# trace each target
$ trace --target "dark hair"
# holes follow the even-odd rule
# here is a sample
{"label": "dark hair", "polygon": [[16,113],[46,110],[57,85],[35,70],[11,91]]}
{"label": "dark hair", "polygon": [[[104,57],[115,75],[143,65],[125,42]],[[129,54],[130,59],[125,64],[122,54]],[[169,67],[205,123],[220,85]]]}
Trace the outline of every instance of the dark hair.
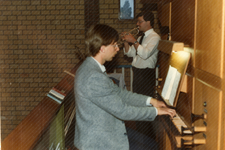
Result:
{"label": "dark hair", "polygon": [[85,42],[87,46],[87,51],[89,56],[96,56],[96,55],[99,51],[102,45],[104,45],[106,46],[112,43],[113,42],[117,42],[119,38],[119,35],[117,31],[113,28],[107,25],[103,24],[98,24],[94,26],[93,26],[89,29],[87,34],[87,38]]}
{"label": "dark hair", "polygon": [[151,25],[153,29],[154,25],[154,14],[151,12],[145,11],[143,11],[139,13],[136,17],[137,18],[143,16],[143,19],[146,21],[150,21],[150,25]]}

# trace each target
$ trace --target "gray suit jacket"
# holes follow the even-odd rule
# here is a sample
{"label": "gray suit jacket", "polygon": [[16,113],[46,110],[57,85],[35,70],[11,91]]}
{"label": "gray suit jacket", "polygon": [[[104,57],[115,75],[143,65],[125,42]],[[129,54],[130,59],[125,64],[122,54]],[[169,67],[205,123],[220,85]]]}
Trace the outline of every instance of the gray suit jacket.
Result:
{"label": "gray suit jacket", "polygon": [[74,89],[76,102],[76,116],[75,135],[75,139],[74,143],[76,147],[80,150],[129,150],[129,145],[124,122],[123,120],[150,121],[154,120],[156,116],[155,108],[151,107],[146,107],[147,96],[136,94],[120,88],[105,74],[101,70],[97,63],[89,56],[82,64],[79,68],[76,73]]}

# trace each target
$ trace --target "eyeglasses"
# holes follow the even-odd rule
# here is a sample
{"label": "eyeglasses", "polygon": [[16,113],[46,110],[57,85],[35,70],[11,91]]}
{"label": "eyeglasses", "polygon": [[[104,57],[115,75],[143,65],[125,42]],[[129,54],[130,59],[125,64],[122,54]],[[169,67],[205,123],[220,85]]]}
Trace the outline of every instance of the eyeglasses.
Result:
{"label": "eyeglasses", "polygon": [[137,23],[141,24],[141,23],[145,21],[137,21]]}
{"label": "eyeglasses", "polygon": [[119,44],[111,44],[111,46],[113,46],[115,48],[119,48]]}

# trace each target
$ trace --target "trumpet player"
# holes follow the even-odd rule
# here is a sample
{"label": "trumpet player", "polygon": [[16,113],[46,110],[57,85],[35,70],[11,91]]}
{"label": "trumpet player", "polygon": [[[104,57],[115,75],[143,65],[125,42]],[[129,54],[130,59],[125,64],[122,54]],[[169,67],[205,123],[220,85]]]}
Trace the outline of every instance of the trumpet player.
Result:
{"label": "trumpet player", "polygon": [[[133,92],[140,94],[147,95],[153,97],[155,93],[155,67],[157,62],[157,58],[158,52],[157,48],[160,38],[160,36],[153,30],[154,24],[154,14],[150,12],[142,12],[137,15],[136,20],[137,18],[137,24],[136,24],[139,29],[140,32],[144,32],[142,33],[144,34],[136,39],[135,38],[132,34],[124,32],[121,35],[124,42],[124,54],[128,56],[129,57],[133,57],[132,65],[133,73]],[[148,132],[153,130],[149,129],[150,127],[151,129],[151,124],[144,122],[136,122],[137,129],[141,132],[145,133],[151,136],[152,136],[152,133]],[[132,45],[130,44],[128,43],[132,43]]]}

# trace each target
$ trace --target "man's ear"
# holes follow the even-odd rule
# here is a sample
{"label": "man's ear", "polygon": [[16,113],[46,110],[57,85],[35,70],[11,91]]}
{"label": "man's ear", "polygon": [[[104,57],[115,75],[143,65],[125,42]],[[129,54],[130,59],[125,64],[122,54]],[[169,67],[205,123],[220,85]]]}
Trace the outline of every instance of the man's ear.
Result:
{"label": "man's ear", "polygon": [[151,26],[151,22],[149,21],[146,22],[150,25],[148,26]]}
{"label": "man's ear", "polygon": [[104,45],[100,47],[100,52],[105,53],[105,46]]}

